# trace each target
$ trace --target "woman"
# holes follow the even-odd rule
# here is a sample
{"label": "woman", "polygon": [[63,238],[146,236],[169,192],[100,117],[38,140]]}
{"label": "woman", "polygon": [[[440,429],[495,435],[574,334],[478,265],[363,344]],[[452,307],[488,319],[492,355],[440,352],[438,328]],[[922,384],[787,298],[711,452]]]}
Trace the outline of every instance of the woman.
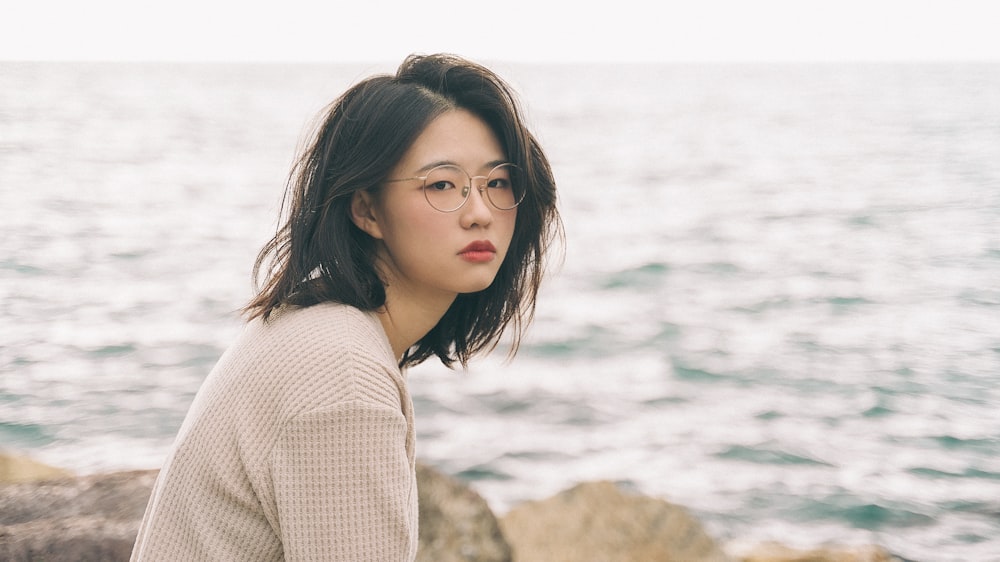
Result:
{"label": "woman", "polygon": [[325,119],[292,172],[287,220],[257,258],[255,277],[265,277],[261,290],[245,309],[249,319],[244,332],[220,360],[199,391],[156,484],[133,551],[132,560],[414,560],[417,548],[417,499],[412,405],[402,370],[436,355],[445,365],[464,364],[475,354],[493,349],[506,328],[510,328],[515,352],[522,328],[531,317],[549,243],[560,230],[553,177],[545,155],[524,124],[511,89],[490,70],[452,55],[407,57],[394,76],[374,76],[352,87],[328,108]]}

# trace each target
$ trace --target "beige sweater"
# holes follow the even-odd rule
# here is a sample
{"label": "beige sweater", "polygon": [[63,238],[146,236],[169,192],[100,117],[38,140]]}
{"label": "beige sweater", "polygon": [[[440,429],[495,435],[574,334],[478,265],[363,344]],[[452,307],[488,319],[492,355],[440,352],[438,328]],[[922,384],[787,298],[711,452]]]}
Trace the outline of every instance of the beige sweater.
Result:
{"label": "beige sweater", "polygon": [[156,483],[133,552],[132,561],[276,561],[280,560],[411,561],[416,557],[418,519],[412,402],[378,317],[346,305],[324,304],[282,312],[265,324],[253,320],[207,378],[194,401]]}

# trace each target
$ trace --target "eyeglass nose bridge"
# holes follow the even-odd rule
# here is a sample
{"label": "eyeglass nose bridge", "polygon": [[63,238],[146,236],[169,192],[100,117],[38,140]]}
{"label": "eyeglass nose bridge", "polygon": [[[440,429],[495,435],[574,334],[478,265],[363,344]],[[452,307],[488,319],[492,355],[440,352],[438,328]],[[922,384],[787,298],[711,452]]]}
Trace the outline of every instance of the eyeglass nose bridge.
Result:
{"label": "eyeglass nose bridge", "polygon": [[[488,199],[488,195],[486,191],[487,187],[486,183],[490,177],[486,176],[467,176],[469,179],[468,185],[463,186],[461,191],[463,198],[463,203],[457,208],[460,208],[465,205],[469,198],[471,190],[473,187],[474,180],[479,179],[483,179],[483,184],[475,188],[484,199],[484,201]],[[492,205],[492,199],[488,202]]]}

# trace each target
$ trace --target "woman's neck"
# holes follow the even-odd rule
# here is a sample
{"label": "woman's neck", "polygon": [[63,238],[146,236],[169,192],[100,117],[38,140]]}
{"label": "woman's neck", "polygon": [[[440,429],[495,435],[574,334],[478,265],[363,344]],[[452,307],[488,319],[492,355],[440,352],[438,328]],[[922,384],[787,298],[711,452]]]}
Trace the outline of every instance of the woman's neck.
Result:
{"label": "woman's neck", "polygon": [[378,317],[387,336],[395,357],[400,360],[404,353],[426,335],[440,320],[454,301],[457,295],[439,295],[434,298],[407,298],[386,287],[386,304],[378,310]]}

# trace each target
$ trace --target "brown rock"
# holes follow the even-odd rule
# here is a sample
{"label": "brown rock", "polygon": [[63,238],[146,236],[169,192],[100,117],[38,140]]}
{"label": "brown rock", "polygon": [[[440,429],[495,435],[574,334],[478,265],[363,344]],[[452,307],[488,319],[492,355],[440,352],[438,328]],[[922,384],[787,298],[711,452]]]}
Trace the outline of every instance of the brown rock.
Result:
{"label": "brown rock", "polygon": [[0,560],[15,562],[41,560],[48,562],[67,562],[128,560],[153,482],[157,471],[135,471],[100,475],[0,485]]}
{"label": "brown rock", "polygon": [[[685,509],[664,501],[626,494],[609,482],[582,484],[547,500],[522,504],[498,522],[483,498],[462,483],[431,468],[417,464],[420,519],[418,562],[511,562],[515,562],[660,561],[731,561]],[[68,472],[25,459],[0,455],[0,561],[111,562],[128,560],[157,470],[134,471],[78,477],[68,476]],[[900,560],[878,546],[827,547],[810,550],[794,550],[776,543],[765,543],[734,557],[741,562],[893,562]]]}
{"label": "brown rock", "polygon": [[511,551],[501,532],[498,521],[484,499],[463,483],[427,467],[419,465],[417,470],[420,518],[419,526],[420,546],[416,560],[422,562],[511,562]]}
{"label": "brown rock", "polygon": [[37,561],[54,562],[107,562],[128,561],[137,529],[137,522],[124,522],[95,517],[76,517],[61,519],[45,519],[16,525],[0,526],[0,559],[9,562],[33,562]]}
{"label": "brown rock", "polygon": [[[44,561],[49,562],[127,561],[156,476],[157,470],[148,470],[42,480],[34,482],[0,483],[0,562]],[[499,530],[499,524],[484,500],[466,486],[430,468],[418,465],[418,490],[420,506],[419,562],[510,562],[510,551]]]}
{"label": "brown rock", "polygon": [[755,546],[749,551],[738,556],[739,562],[899,562],[900,560],[882,547],[873,545],[851,546],[831,546],[807,550],[796,550],[778,543],[764,543]]}
{"label": "brown rock", "polygon": [[28,482],[56,478],[62,478],[71,476],[70,472],[44,464],[23,456],[0,453],[0,483]]}
{"label": "brown rock", "polygon": [[547,500],[529,502],[515,508],[501,519],[501,527],[514,552],[515,562],[595,562],[640,561],[644,562],[679,561],[727,562],[731,560],[718,544],[705,532],[701,524],[682,507],[661,500],[628,494],[609,482],[592,482],[578,485]]}
{"label": "brown rock", "polygon": [[134,522],[137,526],[143,515],[157,470],[131,471],[48,480],[0,485],[0,525],[14,525],[43,520],[51,520],[84,517],[114,521]]}

